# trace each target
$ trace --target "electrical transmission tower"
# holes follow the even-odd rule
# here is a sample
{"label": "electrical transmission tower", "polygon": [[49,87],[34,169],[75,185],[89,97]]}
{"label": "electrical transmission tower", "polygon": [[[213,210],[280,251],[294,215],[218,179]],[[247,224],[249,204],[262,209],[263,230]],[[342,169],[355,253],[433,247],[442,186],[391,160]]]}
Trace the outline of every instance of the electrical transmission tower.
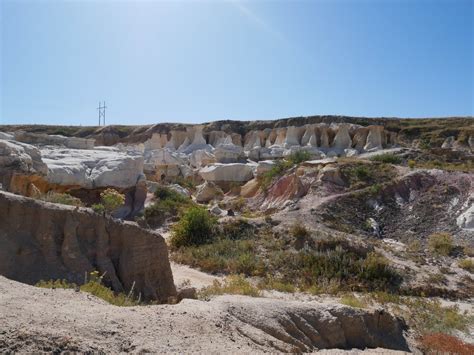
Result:
{"label": "electrical transmission tower", "polygon": [[107,107],[105,105],[105,100],[102,107],[101,102],[99,102],[99,107],[97,109],[99,113],[99,127],[101,124],[101,118],[103,118],[103,124],[105,127],[105,110]]}

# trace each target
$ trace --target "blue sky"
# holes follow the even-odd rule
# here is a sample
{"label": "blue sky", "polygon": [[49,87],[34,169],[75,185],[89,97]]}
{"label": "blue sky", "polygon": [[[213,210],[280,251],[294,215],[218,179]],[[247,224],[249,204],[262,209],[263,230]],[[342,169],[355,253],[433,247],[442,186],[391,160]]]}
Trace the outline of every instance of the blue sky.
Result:
{"label": "blue sky", "polygon": [[96,125],[98,101],[106,100],[108,124],[140,124],[164,122],[200,122],[224,119],[266,119],[315,114],[338,114],[360,116],[428,117],[433,116],[474,115],[474,0],[441,0],[265,1],[49,1],[0,0],[1,41],[0,102],[0,124],[31,123]]}

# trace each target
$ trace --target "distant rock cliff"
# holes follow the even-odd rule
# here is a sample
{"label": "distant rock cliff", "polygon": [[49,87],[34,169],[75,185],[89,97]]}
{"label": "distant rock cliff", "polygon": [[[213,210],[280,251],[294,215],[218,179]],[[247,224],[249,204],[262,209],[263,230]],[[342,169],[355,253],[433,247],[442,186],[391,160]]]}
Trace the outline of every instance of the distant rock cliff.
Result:
{"label": "distant rock cliff", "polygon": [[0,191],[0,274],[15,280],[32,284],[40,280],[63,279],[80,284],[84,281],[84,274],[96,270],[105,275],[104,280],[113,290],[129,292],[133,285],[136,293],[141,292],[142,299],[165,301],[170,297],[177,296],[169,261],[167,247],[163,238],[158,234],[142,229],[134,224],[122,222],[101,216],[87,209],[48,203]]}

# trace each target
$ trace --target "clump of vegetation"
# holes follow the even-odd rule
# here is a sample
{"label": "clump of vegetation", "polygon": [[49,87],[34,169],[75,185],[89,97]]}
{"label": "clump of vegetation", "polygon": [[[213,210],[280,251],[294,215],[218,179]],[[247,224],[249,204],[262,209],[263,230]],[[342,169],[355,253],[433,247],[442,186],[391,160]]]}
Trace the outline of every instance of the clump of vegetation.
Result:
{"label": "clump of vegetation", "polygon": [[226,278],[223,282],[217,281],[219,280],[214,280],[213,285],[207,287],[202,289],[198,294],[199,298],[205,299],[209,299],[210,296],[226,294],[233,294],[250,296],[255,297],[261,297],[261,291],[253,285],[241,275],[231,275]]}
{"label": "clump of vegetation", "polygon": [[104,214],[106,211],[104,205],[100,203],[91,205],[92,210],[95,212],[99,214]]}
{"label": "clump of vegetation", "polygon": [[122,206],[125,202],[125,195],[120,193],[116,190],[111,188],[108,188],[100,194],[101,200],[102,205],[103,205],[106,212],[110,213]]}
{"label": "clump of vegetation", "polygon": [[296,151],[288,156],[282,160],[277,160],[272,167],[270,171],[266,172],[258,177],[259,183],[263,190],[267,190],[270,185],[274,179],[281,176],[296,165],[308,160],[311,158],[311,154],[306,151]]}
{"label": "clump of vegetation", "polygon": [[154,193],[156,200],[153,204],[145,209],[144,213],[144,217],[146,221],[150,226],[155,227],[160,225],[168,218],[180,214],[187,208],[193,205],[193,203],[191,199],[170,188],[163,186],[159,186]]}
{"label": "clump of vegetation", "polygon": [[263,190],[267,190],[270,186],[274,179],[281,176],[290,169],[294,166],[293,163],[288,160],[277,160],[270,170],[257,177],[260,185]]}
{"label": "clump of vegetation", "polygon": [[311,156],[311,155],[308,151],[300,150],[298,151],[296,151],[288,156],[287,159],[288,161],[294,165],[296,165],[306,161],[310,160]]}
{"label": "clump of vegetation", "polygon": [[38,287],[47,288],[78,289],[81,291],[90,293],[95,296],[102,299],[111,304],[118,306],[134,306],[140,304],[140,300],[133,299],[133,287],[128,295],[121,293],[115,293],[109,288],[103,285],[103,276],[99,275],[98,271],[94,271],[89,274],[89,280],[84,284],[78,287],[75,283],[70,283],[65,280],[60,280],[40,281],[35,285]]}
{"label": "clump of vegetation", "polygon": [[172,234],[170,241],[171,245],[176,248],[202,245],[211,242],[215,236],[215,230],[217,222],[217,219],[209,214],[208,211],[200,207],[195,206],[188,209],[177,223],[173,225]]}
{"label": "clump of vegetation", "polygon": [[[240,222],[235,226],[228,226],[218,231],[218,236],[202,245],[184,246],[173,251],[172,258],[178,262],[188,264],[209,272],[240,273],[246,276],[260,276],[262,287],[292,290],[312,290],[316,293],[344,290],[355,291],[397,289],[402,277],[389,265],[388,260],[376,253],[372,249],[353,244],[345,239],[334,238],[316,239],[305,229],[299,229],[287,234],[274,233],[269,226],[261,228],[246,228],[244,223]],[[304,248],[296,242],[300,237],[304,237]],[[224,234],[221,230],[228,230]]]}
{"label": "clump of vegetation", "polygon": [[99,214],[111,213],[121,206],[125,203],[125,195],[120,193],[114,189],[109,188],[105,190],[100,194],[101,198],[101,202],[96,204],[91,205],[92,210]]}
{"label": "clump of vegetation", "polygon": [[412,320],[414,328],[421,334],[438,333],[452,334],[455,330],[462,331],[467,331],[469,326],[473,321],[473,319],[465,313],[461,313],[457,305],[446,307],[442,307],[440,300],[428,300],[421,298],[412,298],[404,300],[404,303],[408,306],[410,315],[408,318]]}
{"label": "clump of vegetation", "polygon": [[48,202],[67,205],[75,206],[79,207],[83,207],[84,205],[80,199],[72,196],[69,194],[65,193],[61,193],[50,191],[40,196],[39,199]]}
{"label": "clump of vegetation", "polygon": [[416,161],[414,160],[408,160],[407,165],[408,163],[408,167],[411,169],[414,169],[416,165]]}
{"label": "clump of vegetation", "polygon": [[369,186],[379,185],[380,186],[384,183],[391,181],[396,175],[395,169],[392,165],[381,162],[366,163],[358,161],[345,164],[341,166],[341,172],[348,182],[351,189],[360,189]]}
{"label": "clump of vegetation", "polygon": [[470,272],[470,273],[474,273],[474,263],[473,259],[466,259],[468,258],[461,260],[458,263],[459,267],[464,269]]}
{"label": "clump of vegetation", "polygon": [[474,354],[474,345],[466,343],[454,336],[449,335],[441,333],[435,333],[433,334],[427,334],[423,335],[420,339],[418,339],[420,350],[427,354],[448,354],[469,355]]}
{"label": "clump of vegetation", "polygon": [[340,303],[351,307],[358,308],[366,308],[367,304],[363,299],[359,298],[352,294],[347,294],[343,296],[342,296],[340,300]]}
{"label": "clump of vegetation", "polygon": [[440,232],[442,233],[434,233],[428,237],[428,247],[431,252],[438,255],[447,256],[451,254],[455,247],[453,241],[452,236],[448,233]]}
{"label": "clump of vegetation", "polygon": [[391,153],[383,153],[385,154],[381,154],[371,157],[370,160],[384,163],[391,164],[401,164],[402,160],[401,157]]}

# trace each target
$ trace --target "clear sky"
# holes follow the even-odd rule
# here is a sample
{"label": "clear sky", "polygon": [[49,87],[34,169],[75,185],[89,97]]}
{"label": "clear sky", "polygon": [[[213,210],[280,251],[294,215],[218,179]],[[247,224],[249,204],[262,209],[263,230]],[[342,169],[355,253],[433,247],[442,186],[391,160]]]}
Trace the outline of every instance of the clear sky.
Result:
{"label": "clear sky", "polygon": [[297,1],[120,1],[0,0],[1,41],[0,104],[0,123],[31,123],[96,125],[98,100],[107,102],[107,124],[139,124],[165,122],[200,122],[224,119],[266,119],[315,114],[335,114],[361,116],[427,117],[431,116],[474,115],[474,0],[355,0]]}

